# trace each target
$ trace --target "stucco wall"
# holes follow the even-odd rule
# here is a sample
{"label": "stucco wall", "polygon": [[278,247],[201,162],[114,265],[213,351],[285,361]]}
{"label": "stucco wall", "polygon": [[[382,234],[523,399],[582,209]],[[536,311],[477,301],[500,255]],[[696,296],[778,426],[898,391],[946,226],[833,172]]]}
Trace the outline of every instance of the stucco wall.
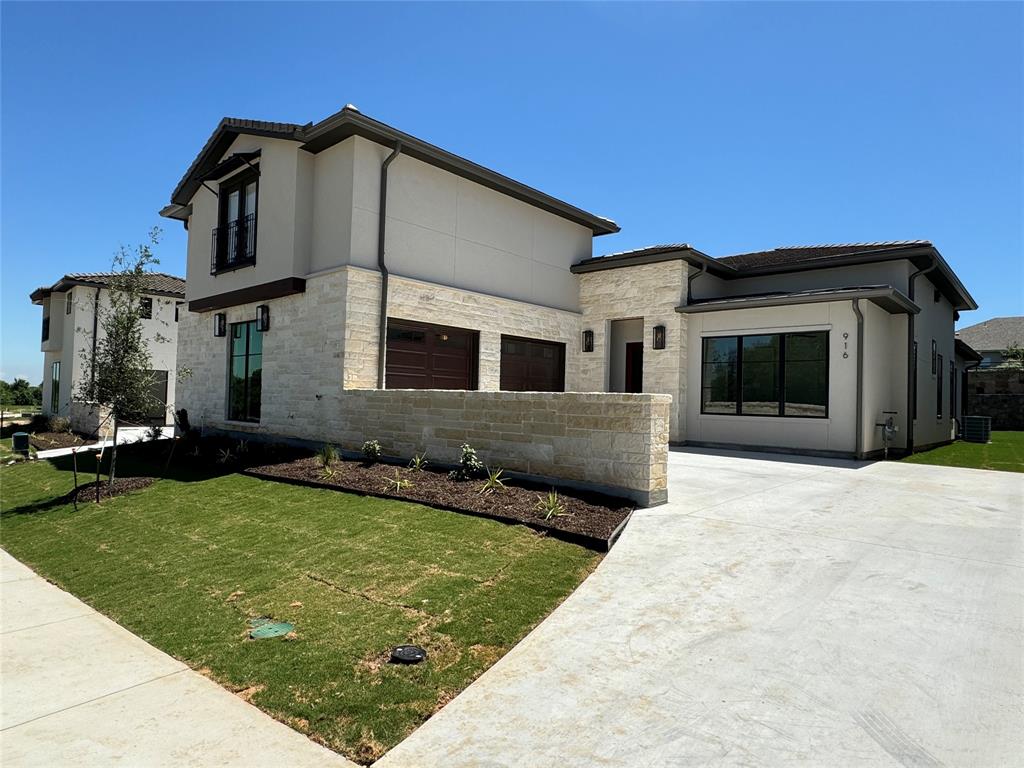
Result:
{"label": "stucco wall", "polygon": [[[607,270],[579,275],[582,316],[582,329],[594,331],[594,352],[580,354],[578,388],[583,391],[606,391],[610,389],[611,351],[611,322],[615,320],[640,318],[642,322],[643,358],[643,392],[669,394],[673,399],[670,408],[670,440],[683,441],[686,431],[686,396],[685,374],[687,354],[686,317],[674,310],[685,302],[687,265],[680,260],[659,263]],[[666,325],[666,349],[653,350],[653,329],[655,325]]]}
{"label": "stucco wall", "polygon": [[[686,437],[688,441],[745,446],[759,446],[850,453],[856,450],[856,320],[849,301],[772,308],[719,311],[689,315],[689,343],[693,356],[687,370],[689,391]],[[829,330],[829,414],[827,418],[798,418],[700,414],[702,337],[707,336],[740,335],[813,330]]]}
{"label": "stucco wall", "polygon": [[[949,441],[953,436],[953,421],[949,409],[949,361],[954,360],[955,348],[953,308],[944,296],[940,296],[938,301],[934,300],[934,286],[926,279],[919,276],[916,280],[915,302],[922,310],[915,317],[915,337],[918,343],[918,368],[917,387],[918,407],[914,430],[914,446],[918,448]],[[936,339],[938,353],[943,357],[942,370],[934,375],[931,368],[931,340]],[[941,418],[937,417],[937,375],[943,376],[943,398]]]}
{"label": "stucco wall", "polygon": [[[434,323],[479,331],[478,390],[498,390],[500,383],[500,341],[503,334],[564,343],[566,352],[565,384],[568,391],[580,389],[579,368],[579,314],[401,277],[392,276],[389,281],[388,315],[394,318]],[[375,387],[377,378],[380,278],[379,272],[353,267],[346,269],[346,312],[344,378],[346,390]]]}

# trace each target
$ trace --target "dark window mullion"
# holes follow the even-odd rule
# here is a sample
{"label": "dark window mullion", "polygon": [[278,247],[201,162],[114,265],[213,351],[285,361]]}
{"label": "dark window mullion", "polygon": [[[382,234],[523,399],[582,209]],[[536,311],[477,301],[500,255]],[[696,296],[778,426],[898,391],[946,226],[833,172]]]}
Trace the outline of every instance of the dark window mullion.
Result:
{"label": "dark window mullion", "polygon": [[786,338],[787,334],[779,334],[779,353],[777,371],[777,379],[779,403],[778,404],[778,416],[784,416],[785,394],[785,371],[786,349]]}
{"label": "dark window mullion", "polygon": [[742,415],[743,389],[743,336],[736,336],[737,359],[736,366],[736,391],[735,395],[736,399],[736,415]]}

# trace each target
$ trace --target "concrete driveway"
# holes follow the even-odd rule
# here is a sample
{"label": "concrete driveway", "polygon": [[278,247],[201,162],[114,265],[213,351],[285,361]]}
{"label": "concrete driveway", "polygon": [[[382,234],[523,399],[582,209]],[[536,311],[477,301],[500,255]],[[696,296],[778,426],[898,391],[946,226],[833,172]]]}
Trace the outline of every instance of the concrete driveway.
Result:
{"label": "concrete driveway", "polygon": [[891,463],[862,464],[749,454],[679,452],[670,455],[670,505],[637,512],[621,540],[591,578],[517,648],[377,764],[382,768],[534,766],[906,766],[1020,766],[1024,752],[1024,554],[1022,550],[1024,475]]}

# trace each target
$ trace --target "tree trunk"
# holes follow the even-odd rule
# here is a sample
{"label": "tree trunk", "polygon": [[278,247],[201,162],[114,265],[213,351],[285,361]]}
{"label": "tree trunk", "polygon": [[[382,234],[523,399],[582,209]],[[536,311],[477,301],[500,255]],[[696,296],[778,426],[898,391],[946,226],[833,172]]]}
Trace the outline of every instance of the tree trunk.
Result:
{"label": "tree trunk", "polygon": [[111,448],[111,456],[108,477],[108,486],[112,492],[112,487],[115,477],[117,452],[118,420],[114,417],[113,424],[113,440]]}

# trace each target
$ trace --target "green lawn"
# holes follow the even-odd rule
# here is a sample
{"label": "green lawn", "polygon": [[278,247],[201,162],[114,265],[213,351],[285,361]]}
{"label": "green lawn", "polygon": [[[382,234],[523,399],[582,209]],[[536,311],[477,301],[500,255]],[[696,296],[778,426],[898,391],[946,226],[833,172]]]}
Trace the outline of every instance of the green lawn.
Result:
{"label": "green lawn", "polygon": [[[413,504],[285,485],[238,475],[179,475],[137,493],[78,509],[52,501],[71,487],[70,462],[59,460],[0,467],[1,545],[10,553],[143,638],[243,696],[278,719],[352,759],[368,763],[405,736],[506,652],[573,590],[598,562],[600,555],[517,527]],[[246,640],[246,618],[265,615],[295,623],[297,639]],[[427,647],[429,662],[410,668],[383,663],[391,646],[410,641]],[[154,474],[122,452],[119,462],[126,474]]]}
{"label": "green lawn", "polygon": [[1024,472],[1024,431],[993,431],[990,444],[969,443],[961,441],[906,457],[903,461],[914,463],[1018,472]]}

